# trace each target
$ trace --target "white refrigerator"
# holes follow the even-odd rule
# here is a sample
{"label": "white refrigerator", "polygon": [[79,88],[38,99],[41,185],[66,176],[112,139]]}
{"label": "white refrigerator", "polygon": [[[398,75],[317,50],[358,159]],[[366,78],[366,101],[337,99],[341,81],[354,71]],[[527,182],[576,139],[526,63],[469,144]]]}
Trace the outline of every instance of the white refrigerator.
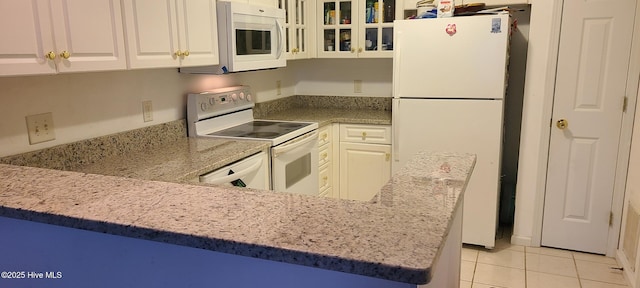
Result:
{"label": "white refrigerator", "polygon": [[394,22],[393,93],[392,123],[393,127],[393,158],[392,171],[396,172],[419,150],[464,152],[477,154],[477,162],[464,196],[463,221],[463,243],[478,245],[493,249],[498,222],[501,152],[503,125],[503,100],[506,89],[506,74],[510,25],[509,14],[502,13],[491,15],[409,20],[399,20]]}

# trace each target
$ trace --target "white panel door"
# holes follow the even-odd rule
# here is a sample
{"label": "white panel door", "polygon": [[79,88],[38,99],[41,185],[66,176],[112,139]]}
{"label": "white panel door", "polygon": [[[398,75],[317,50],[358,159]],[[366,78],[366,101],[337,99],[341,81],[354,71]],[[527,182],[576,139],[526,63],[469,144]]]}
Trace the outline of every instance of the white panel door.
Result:
{"label": "white panel door", "polygon": [[125,27],[127,43],[127,49],[129,64],[129,68],[148,68],[171,67],[179,67],[179,61],[176,52],[179,50],[175,0],[129,0],[123,2],[123,9],[125,21]]}
{"label": "white panel door", "polygon": [[58,72],[102,71],[107,70],[126,70],[126,61],[124,41],[124,33],[122,27],[122,14],[119,0],[52,0],[51,5],[56,49],[58,56],[56,60]]}
{"label": "white panel door", "polygon": [[491,248],[495,246],[495,237],[497,222],[500,178],[503,100],[458,100],[436,99],[393,99],[393,172],[397,172],[403,166],[419,151],[442,151],[472,153],[477,155],[476,164],[466,189],[464,198],[463,243],[479,245]]}
{"label": "white panel door", "polygon": [[[565,1],[561,30],[549,156],[542,236],[542,245],[597,253],[606,253],[617,156],[630,51],[636,0],[621,0],[617,1]],[[565,129],[557,123],[564,119],[568,124]]]}
{"label": "white panel door", "polygon": [[0,76],[9,75],[40,74],[51,74],[56,73],[55,64],[52,60],[45,58],[45,54],[50,51],[54,52],[52,33],[50,25],[50,6],[48,0],[22,0],[18,1],[12,0],[0,0],[0,38],[3,42],[0,46]]}
{"label": "white panel door", "polygon": [[219,64],[218,39],[216,5],[216,0],[184,0],[177,2],[177,6],[179,43],[179,48],[186,55],[181,58],[180,67],[194,66],[213,65]]}

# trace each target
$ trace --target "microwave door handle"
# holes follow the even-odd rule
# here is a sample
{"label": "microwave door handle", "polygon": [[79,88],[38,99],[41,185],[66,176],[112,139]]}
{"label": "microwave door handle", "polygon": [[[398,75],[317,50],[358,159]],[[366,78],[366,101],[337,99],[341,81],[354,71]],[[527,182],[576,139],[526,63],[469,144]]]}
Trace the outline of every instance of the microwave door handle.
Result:
{"label": "microwave door handle", "polygon": [[[258,161],[247,168],[229,175],[223,177],[211,179],[213,177],[208,174],[200,176],[200,181],[211,184],[219,184],[228,183],[239,179],[259,169],[263,162],[263,158],[259,158]],[[227,168],[221,168],[225,170],[229,168]]]}
{"label": "microwave door handle", "polygon": [[274,147],[272,150],[272,155],[277,158],[280,154],[285,153],[299,147],[304,145],[312,141],[317,141],[318,137],[318,132],[314,131],[291,142],[291,143],[280,146]]}
{"label": "microwave door handle", "polygon": [[279,59],[280,59],[283,51],[283,33],[283,27],[279,19],[276,18],[277,31],[278,41],[278,52],[276,58]]}

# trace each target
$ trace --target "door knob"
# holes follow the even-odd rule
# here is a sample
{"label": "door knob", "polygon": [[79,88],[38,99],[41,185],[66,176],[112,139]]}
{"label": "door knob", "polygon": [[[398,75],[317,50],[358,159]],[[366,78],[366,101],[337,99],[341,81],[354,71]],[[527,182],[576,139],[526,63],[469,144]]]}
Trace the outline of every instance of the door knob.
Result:
{"label": "door knob", "polygon": [[559,120],[558,120],[556,124],[557,128],[558,128],[562,130],[568,127],[568,121],[565,119],[561,119]]}

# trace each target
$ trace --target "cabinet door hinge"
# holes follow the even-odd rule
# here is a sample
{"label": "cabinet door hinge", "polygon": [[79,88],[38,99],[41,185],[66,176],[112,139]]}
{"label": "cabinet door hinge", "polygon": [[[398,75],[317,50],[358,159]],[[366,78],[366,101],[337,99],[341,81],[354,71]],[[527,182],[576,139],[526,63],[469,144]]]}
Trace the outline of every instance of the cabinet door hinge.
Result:
{"label": "cabinet door hinge", "polygon": [[623,112],[624,114],[627,110],[628,102],[628,98],[626,95],[623,99]]}

